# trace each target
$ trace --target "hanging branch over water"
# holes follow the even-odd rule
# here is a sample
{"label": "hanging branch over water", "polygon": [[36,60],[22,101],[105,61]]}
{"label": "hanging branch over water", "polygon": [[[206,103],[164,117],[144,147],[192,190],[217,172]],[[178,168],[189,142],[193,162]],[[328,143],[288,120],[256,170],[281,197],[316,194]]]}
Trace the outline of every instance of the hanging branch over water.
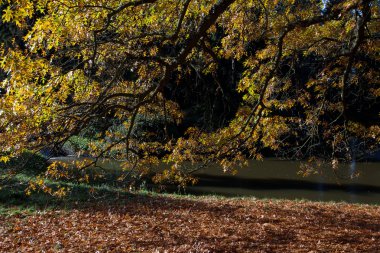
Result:
{"label": "hanging branch over water", "polygon": [[[15,42],[0,43],[1,60],[0,143],[4,148],[2,161],[17,155],[25,149],[39,149],[45,146],[61,146],[74,135],[80,135],[94,123],[103,122],[102,128],[89,146],[88,153],[97,160],[113,153],[115,158],[128,161],[142,168],[162,160],[175,165],[156,177],[160,180],[175,180],[186,184],[189,171],[183,166],[188,162],[195,164],[219,163],[227,171],[231,171],[251,158],[261,159],[263,148],[300,158],[313,156],[326,159],[349,159],[353,149],[365,151],[376,149],[379,142],[378,112],[374,109],[378,105],[379,83],[378,62],[379,6],[377,1],[333,1],[324,7],[316,1],[271,1],[251,0],[175,1],[149,0],[123,1],[83,0],[74,5],[69,1],[28,1],[1,2],[3,29],[17,29],[24,48]],[[165,137],[161,137],[159,125],[153,131],[138,129],[144,118],[156,118],[165,117]],[[229,114],[217,123],[212,122],[227,110]],[[175,126],[175,134],[168,131],[168,121]],[[115,123],[124,131],[114,131]],[[354,113],[364,109],[365,114]],[[353,143],[361,143],[352,148]]]}

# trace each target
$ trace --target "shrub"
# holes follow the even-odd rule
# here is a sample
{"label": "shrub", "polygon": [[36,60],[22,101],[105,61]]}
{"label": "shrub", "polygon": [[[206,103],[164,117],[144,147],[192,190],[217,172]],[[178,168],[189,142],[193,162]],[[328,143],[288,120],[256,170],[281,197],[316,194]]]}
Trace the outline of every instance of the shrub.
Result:
{"label": "shrub", "polygon": [[32,152],[30,151],[26,151],[17,157],[12,158],[9,162],[5,163],[0,163],[0,168],[2,169],[9,170],[13,170],[17,172],[24,171],[26,175],[27,174],[34,174],[32,175],[38,174],[45,171],[48,165],[47,161],[41,154]]}

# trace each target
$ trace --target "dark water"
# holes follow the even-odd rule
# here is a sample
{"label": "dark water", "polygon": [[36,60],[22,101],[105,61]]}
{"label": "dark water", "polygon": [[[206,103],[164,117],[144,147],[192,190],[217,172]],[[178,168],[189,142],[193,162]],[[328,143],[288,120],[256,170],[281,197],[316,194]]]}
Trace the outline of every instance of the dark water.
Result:
{"label": "dark water", "polygon": [[[297,175],[299,168],[299,162],[285,161],[273,159],[269,159],[262,162],[258,161],[251,161],[248,167],[240,169],[236,175],[224,174],[220,168],[216,166],[210,166],[197,172],[195,176],[199,177],[199,181],[197,185],[186,188],[186,193],[197,194],[214,194],[228,196],[251,196],[259,198],[308,199],[306,200],[329,201],[343,201],[351,203],[357,203],[380,204],[380,163],[359,163],[342,165],[338,172],[338,177],[328,168],[323,169],[323,174],[304,177]],[[113,161],[103,161],[101,165],[106,168],[113,169],[117,169],[120,163]],[[350,175],[354,173],[359,173],[359,177],[351,179]],[[60,160],[71,160],[74,158],[54,158]]]}
{"label": "dark water", "polygon": [[[358,163],[350,165],[341,166],[337,176],[333,174],[331,169],[325,168],[322,175],[315,175],[304,177],[297,175],[299,168],[299,162],[284,161],[278,160],[267,160],[262,162],[258,161],[252,161],[247,168],[241,168],[236,176],[222,174],[220,170],[209,168],[205,169],[197,174],[200,178],[198,185],[189,188],[187,192],[203,194],[207,193],[218,194],[228,196],[253,196],[259,198],[305,199],[323,201],[342,201],[354,203],[359,203],[380,204],[380,163]],[[350,176],[353,173],[360,173],[359,177],[351,179]]]}

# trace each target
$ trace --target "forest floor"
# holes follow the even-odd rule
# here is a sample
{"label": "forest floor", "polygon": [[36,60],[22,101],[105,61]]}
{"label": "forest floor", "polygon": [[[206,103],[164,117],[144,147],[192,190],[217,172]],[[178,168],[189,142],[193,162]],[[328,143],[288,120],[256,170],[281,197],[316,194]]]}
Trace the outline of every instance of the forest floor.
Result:
{"label": "forest floor", "polygon": [[7,206],[8,211],[0,214],[0,252],[206,252],[380,252],[380,206],[281,200],[258,200],[251,198],[235,198],[180,196],[160,194],[138,193],[123,196],[112,202],[101,199],[73,203],[68,206],[58,206],[46,208],[37,208],[30,212],[9,212],[13,206]]}

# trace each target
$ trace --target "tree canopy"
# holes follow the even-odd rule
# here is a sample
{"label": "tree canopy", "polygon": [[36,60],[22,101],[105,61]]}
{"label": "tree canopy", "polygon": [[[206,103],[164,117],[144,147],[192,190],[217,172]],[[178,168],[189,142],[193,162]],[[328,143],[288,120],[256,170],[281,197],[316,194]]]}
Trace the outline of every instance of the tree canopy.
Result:
{"label": "tree canopy", "polygon": [[[38,150],[45,146],[61,147],[71,136],[78,134],[99,120],[108,121],[117,120],[126,131],[117,131],[109,125],[96,135],[97,142],[89,144],[90,153],[94,158],[109,156],[125,161],[124,167],[144,170],[162,161],[170,163],[170,168],[156,175],[156,180],[174,180],[182,184],[190,180],[187,175],[197,168],[187,166],[189,162],[200,166],[211,162],[220,164],[224,170],[230,172],[251,158],[260,159],[264,151],[269,149],[295,158],[314,157],[329,159],[333,165],[342,159],[353,159],[353,155],[377,148],[380,141],[379,111],[380,81],[380,1],[371,0],[276,0],[19,0],[0,0],[1,11],[0,66],[1,89],[0,102],[0,143],[3,153],[0,159],[5,161],[25,150]],[[142,137],[135,129],[141,116],[163,118],[161,138]],[[192,113],[187,105],[197,100],[201,121],[190,120]],[[179,129],[175,134],[170,129],[171,125]]]}

